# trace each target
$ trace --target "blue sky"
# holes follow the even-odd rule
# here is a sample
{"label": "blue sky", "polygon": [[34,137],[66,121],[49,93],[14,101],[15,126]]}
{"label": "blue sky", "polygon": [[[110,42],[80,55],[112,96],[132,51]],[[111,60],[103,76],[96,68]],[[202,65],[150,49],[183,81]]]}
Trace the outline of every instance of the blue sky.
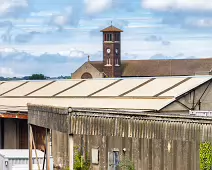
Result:
{"label": "blue sky", "polygon": [[212,1],[204,0],[0,0],[0,76],[18,76],[29,75],[35,73],[42,73],[49,76],[69,75],[87,60],[87,55],[90,55],[90,60],[102,60],[102,35],[99,30],[109,25],[113,20],[113,25],[125,30],[122,34],[122,59],[129,59],[183,58],[202,58],[211,57],[212,51]]}

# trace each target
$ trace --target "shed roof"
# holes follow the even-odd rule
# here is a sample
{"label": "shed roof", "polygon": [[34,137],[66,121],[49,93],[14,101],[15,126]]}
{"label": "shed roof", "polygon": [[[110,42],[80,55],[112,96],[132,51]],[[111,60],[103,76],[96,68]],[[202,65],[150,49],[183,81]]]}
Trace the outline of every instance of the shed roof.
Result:
{"label": "shed roof", "polygon": [[98,108],[126,109],[149,110],[159,110],[173,101],[179,96],[204,83],[212,79],[212,76],[177,76],[173,77],[155,77],[133,78],[100,79],[89,79],[85,80],[79,79],[66,80],[28,81],[11,81],[0,83],[0,111],[27,111],[27,103],[48,105],[65,107]]}

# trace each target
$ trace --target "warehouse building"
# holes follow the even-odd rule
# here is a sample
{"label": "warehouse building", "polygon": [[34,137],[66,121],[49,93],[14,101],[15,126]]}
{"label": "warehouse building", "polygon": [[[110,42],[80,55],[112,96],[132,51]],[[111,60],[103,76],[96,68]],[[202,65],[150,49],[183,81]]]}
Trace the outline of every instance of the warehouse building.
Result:
{"label": "warehouse building", "polygon": [[[199,144],[204,141],[211,141],[212,137],[211,132],[212,130],[210,112],[212,109],[211,97],[212,98],[212,76],[179,76],[174,77],[155,77],[133,78],[99,79],[89,79],[85,80],[79,79],[70,80],[44,81],[16,81],[6,82],[0,85],[2,91],[0,97],[0,110],[5,111],[1,113],[15,116],[27,114],[29,124],[33,131],[33,137],[40,140],[35,140],[36,148],[44,150],[50,148],[47,155],[52,155],[54,159],[54,165],[60,167],[72,166],[74,160],[73,155],[75,146],[78,146],[82,155],[89,159],[93,169],[115,169],[118,163],[126,159],[131,160],[137,169],[180,169],[190,170],[199,169]],[[7,138],[7,142],[16,138]],[[27,109],[27,103],[30,105]],[[46,138],[46,134],[50,137]]]}
{"label": "warehouse building", "polygon": [[[207,141],[211,141],[212,137],[211,132],[211,118],[209,114],[211,109],[211,76],[195,77],[162,77],[131,79],[110,79],[86,80],[69,89],[62,92],[60,96],[67,97],[68,103],[52,103],[52,106],[41,106],[40,104],[46,103],[44,98],[42,103],[35,102],[34,105],[29,105],[29,123],[33,125],[47,128],[53,130],[52,146],[55,153],[52,153],[55,159],[55,164],[63,166],[73,165],[73,150],[74,146],[79,146],[84,157],[88,153],[88,158],[93,169],[115,169],[118,163],[126,159],[131,160],[137,169],[183,169],[188,170],[199,169],[199,146],[201,142]],[[61,138],[62,143],[58,142]]]}

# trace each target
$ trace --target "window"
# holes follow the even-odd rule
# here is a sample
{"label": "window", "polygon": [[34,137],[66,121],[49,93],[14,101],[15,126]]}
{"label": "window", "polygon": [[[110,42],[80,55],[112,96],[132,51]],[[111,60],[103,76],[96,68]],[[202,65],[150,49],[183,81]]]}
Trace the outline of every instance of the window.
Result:
{"label": "window", "polygon": [[106,65],[104,66],[111,66],[111,60],[109,56],[106,61]]}
{"label": "window", "polygon": [[119,59],[117,57],[115,60],[115,66],[119,66]]}
{"label": "window", "polygon": [[107,34],[104,34],[104,41],[107,41]]}
{"label": "window", "polygon": [[115,36],[115,41],[120,41],[120,33],[116,33]]}
{"label": "window", "polygon": [[94,148],[92,148],[92,164],[99,164],[99,150]]}
{"label": "window", "polygon": [[91,79],[92,77],[92,75],[90,73],[86,72],[82,74],[84,75],[81,76],[81,79]]}
{"label": "window", "polygon": [[104,41],[112,41],[112,34],[110,33],[106,34],[104,36]]}
{"label": "window", "polygon": [[115,151],[111,152],[108,152],[108,170],[118,170],[118,166],[120,161],[119,158],[120,160],[119,155],[119,151]]}

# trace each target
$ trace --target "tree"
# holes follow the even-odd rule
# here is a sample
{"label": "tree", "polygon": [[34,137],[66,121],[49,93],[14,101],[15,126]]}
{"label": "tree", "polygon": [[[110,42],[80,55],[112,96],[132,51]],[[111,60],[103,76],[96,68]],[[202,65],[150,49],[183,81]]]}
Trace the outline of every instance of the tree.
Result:
{"label": "tree", "polygon": [[201,143],[200,146],[200,169],[203,170],[211,170],[212,164],[212,146],[210,142],[203,142],[205,143]]}
{"label": "tree", "polygon": [[45,80],[47,78],[42,74],[31,74],[33,75],[29,76],[29,80]]}

